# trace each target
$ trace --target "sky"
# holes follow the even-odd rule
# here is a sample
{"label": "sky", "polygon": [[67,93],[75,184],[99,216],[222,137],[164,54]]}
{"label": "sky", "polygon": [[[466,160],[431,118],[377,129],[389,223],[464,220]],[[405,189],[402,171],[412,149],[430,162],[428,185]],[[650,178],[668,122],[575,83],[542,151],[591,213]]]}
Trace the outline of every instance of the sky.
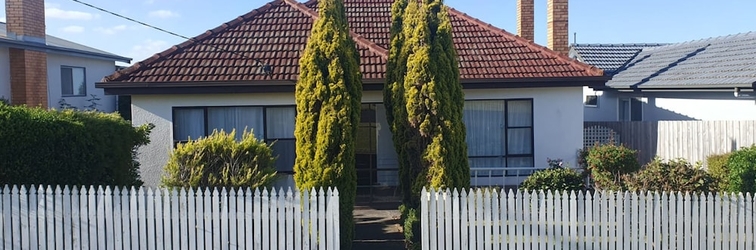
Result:
{"label": "sky", "polygon": [[[752,0],[571,0],[569,4],[569,26],[570,42],[585,43],[662,43],[681,42],[752,31],[756,32],[756,1]],[[136,63],[185,40],[100,11],[70,0],[45,0],[47,34],[134,59],[130,63]],[[124,1],[102,0],[79,0],[113,12],[189,37],[193,37],[264,5],[273,0],[134,0]],[[446,5],[512,33],[516,33],[516,0],[445,0]],[[536,0],[535,42],[546,46],[546,0]],[[0,21],[5,21],[5,4],[0,7]]]}

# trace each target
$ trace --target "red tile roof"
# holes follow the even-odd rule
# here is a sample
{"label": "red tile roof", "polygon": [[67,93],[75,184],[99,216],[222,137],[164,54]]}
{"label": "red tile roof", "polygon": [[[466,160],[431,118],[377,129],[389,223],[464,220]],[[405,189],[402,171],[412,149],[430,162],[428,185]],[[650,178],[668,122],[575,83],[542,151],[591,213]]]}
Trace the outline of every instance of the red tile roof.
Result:
{"label": "red tile roof", "polygon": [[[317,16],[317,0],[299,4],[294,0],[276,0],[233,20],[104,78],[103,82],[133,82],[137,83],[178,82],[202,82],[206,83],[264,81],[295,81],[298,77],[298,60],[305,45],[313,23]],[[461,80],[466,81],[523,78],[534,79],[541,78],[599,77],[604,74],[600,69],[581,63],[450,8],[449,12],[453,28],[453,39],[459,58]],[[361,69],[365,80],[383,80],[389,39],[391,0],[344,0],[351,31],[361,56]],[[262,64],[272,65],[272,74],[263,74]]]}

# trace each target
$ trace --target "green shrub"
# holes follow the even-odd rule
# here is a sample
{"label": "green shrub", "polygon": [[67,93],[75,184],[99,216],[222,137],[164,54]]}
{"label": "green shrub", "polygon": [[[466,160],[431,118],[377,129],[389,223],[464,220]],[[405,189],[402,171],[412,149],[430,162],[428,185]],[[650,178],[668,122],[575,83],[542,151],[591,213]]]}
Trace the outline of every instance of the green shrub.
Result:
{"label": "green shrub", "polygon": [[0,103],[0,183],[7,184],[77,185],[114,185],[121,186],[142,185],[138,172],[139,164],[135,159],[135,151],[138,147],[149,143],[149,133],[153,126],[145,125],[134,127],[115,113],[107,114],[101,112],[66,110],[60,111],[20,106],[11,106]]}
{"label": "green shrub", "polygon": [[261,140],[256,139],[252,132],[245,131],[240,141],[236,141],[236,130],[229,133],[215,130],[210,136],[178,145],[171,155],[169,160],[164,169],[164,174],[161,185],[168,187],[246,187],[253,188],[269,186],[274,180],[276,172],[274,167],[275,159],[272,155],[272,150],[270,146]]}
{"label": "green shrub", "polygon": [[656,157],[653,161],[648,164],[641,170],[626,177],[626,186],[632,191],[637,191],[698,192],[709,192],[715,189],[715,182],[709,174],[698,165],[694,166],[690,163],[683,159],[673,160],[666,162]]}
{"label": "green shrub", "polygon": [[727,165],[728,159],[730,156],[730,152],[725,154],[718,154],[707,157],[707,169],[710,176],[714,179],[716,185],[716,191],[722,192],[723,191],[727,191],[729,186],[729,169]]}
{"label": "green shrub", "polygon": [[637,159],[636,151],[625,147],[622,145],[607,144],[603,145],[597,145],[589,149],[586,161],[590,175],[597,189],[614,190],[620,190],[625,189],[622,179],[624,175],[632,173],[636,171],[640,168]]}
{"label": "green shrub", "polygon": [[727,167],[729,168],[729,183],[727,191],[734,192],[756,192],[756,146],[742,148],[732,153],[728,159]]}
{"label": "green shrub", "polygon": [[524,180],[520,187],[521,189],[530,190],[548,190],[563,191],[582,190],[584,186],[582,177],[577,171],[567,168],[550,168],[537,171]]}

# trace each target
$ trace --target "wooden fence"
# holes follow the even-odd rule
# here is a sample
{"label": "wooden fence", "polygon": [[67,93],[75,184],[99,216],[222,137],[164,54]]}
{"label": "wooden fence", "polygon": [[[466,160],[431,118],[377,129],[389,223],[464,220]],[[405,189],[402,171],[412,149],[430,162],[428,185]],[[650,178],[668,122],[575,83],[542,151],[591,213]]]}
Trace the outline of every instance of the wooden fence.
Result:
{"label": "wooden fence", "polygon": [[698,195],[674,193],[647,193],[641,194],[616,192],[578,193],[509,192],[501,193],[476,190],[458,192],[448,190],[437,192],[423,190],[421,201],[421,249],[647,249],[755,249],[754,199],[750,194],[716,195]]}
{"label": "wooden fence", "polygon": [[647,163],[655,156],[659,156],[665,159],[683,158],[693,163],[699,161],[704,162],[709,155],[731,152],[741,147],[746,147],[756,144],[756,120],[746,120],[742,121],[666,121],[650,122],[646,121],[624,122],[584,122],[585,130],[601,128],[609,128],[619,135],[619,142],[631,148],[638,150],[639,159],[640,163]]}
{"label": "wooden fence", "polygon": [[234,190],[200,189],[176,190],[141,188],[137,189],[92,187],[85,188],[53,187],[5,187],[0,194],[0,249],[233,249],[339,249],[339,212],[338,191],[332,189],[299,193],[288,190]]}

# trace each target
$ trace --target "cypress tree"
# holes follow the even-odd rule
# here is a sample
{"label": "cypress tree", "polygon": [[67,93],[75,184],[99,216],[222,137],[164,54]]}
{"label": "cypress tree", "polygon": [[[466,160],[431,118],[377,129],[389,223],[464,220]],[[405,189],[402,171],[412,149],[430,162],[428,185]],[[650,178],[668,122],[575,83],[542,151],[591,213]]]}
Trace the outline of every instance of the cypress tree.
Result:
{"label": "cypress tree", "polygon": [[300,73],[296,88],[297,115],[295,128],[296,148],[295,173],[294,177],[297,187],[301,190],[334,186],[338,188],[340,196],[340,217],[341,249],[351,249],[354,229],[353,213],[356,191],[355,143],[361,108],[362,85],[359,67],[359,54],[349,33],[343,0],[320,0],[319,5],[319,17],[313,25],[310,37],[299,63]]}
{"label": "cypress tree", "polygon": [[392,7],[391,47],[387,64],[387,79],[384,91],[384,102],[399,159],[400,175],[400,183],[403,195],[402,216],[408,247],[412,249],[419,248],[419,221],[418,214],[420,207],[420,193],[423,187],[436,188],[468,188],[470,179],[464,124],[462,120],[464,100],[464,95],[460,84],[457,57],[452,40],[452,29],[447,9],[441,0],[427,0],[419,1],[396,0]]}

